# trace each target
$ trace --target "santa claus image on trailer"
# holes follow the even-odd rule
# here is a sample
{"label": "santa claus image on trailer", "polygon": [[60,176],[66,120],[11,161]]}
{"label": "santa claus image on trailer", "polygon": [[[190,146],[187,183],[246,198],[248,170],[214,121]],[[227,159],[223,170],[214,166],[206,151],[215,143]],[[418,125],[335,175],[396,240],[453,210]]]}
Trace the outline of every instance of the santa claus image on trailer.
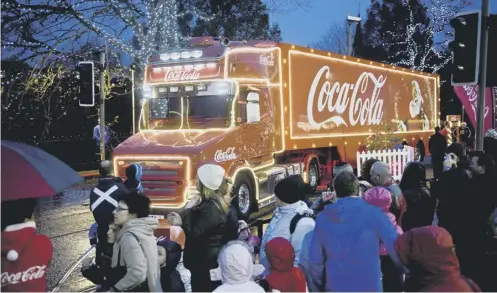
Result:
{"label": "santa claus image on trailer", "polygon": [[424,99],[421,93],[420,84],[416,81],[412,81],[412,100],[409,104],[410,117],[421,122],[422,130],[430,130],[430,124],[429,119],[424,110]]}

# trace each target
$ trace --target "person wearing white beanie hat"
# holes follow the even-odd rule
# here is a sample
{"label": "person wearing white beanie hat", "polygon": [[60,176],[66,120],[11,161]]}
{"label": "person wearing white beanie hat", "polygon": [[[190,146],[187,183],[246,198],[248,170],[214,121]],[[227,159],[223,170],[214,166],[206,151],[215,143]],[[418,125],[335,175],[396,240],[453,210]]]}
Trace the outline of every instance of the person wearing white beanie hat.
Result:
{"label": "person wearing white beanie hat", "polygon": [[220,166],[211,164],[205,164],[198,168],[197,173],[197,189],[200,194],[197,206],[187,206],[184,210],[179,213],[172,213],[168,214],[167,219],[172,226],[181,226],[184,232],[186,237],[184,249],[184,265],[191,273],[191,286],[193,292],[211,292],[222,283],[219,281],[212,281],[210,277],[210,270],[218,267],[217,258],[221,249],[227,242],[238,238],[238,219],[235,212],[230,206],[229,193],[230,181],[225,177],[225,169]]}
{"label": "person wearing white beanie hat", "polygon": [[[197,183],[197,187],[200,191],[204,186],[214,191],[220,188],[223,182],[225,174],[225,169],[219,165],[209,164],[205,164],[198,168],[197,172],[197,176],[198,180]],[[199,189],[198,183],[201,183],[201,185]]]}

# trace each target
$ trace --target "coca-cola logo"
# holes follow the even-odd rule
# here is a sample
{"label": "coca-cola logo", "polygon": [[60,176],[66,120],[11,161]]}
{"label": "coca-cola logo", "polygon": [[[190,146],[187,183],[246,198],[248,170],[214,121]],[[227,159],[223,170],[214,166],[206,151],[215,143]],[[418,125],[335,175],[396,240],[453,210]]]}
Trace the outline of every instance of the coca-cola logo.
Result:
{"label": "coca-cola logo", "polygon": [[[478,88],[475,86],[463,86],[464,90],[465,90],[472,108],[474,117],[476,120],[476,116],[478,101],[477,102],[478,95]],[[486,117],[490,110],[488,106],[486,106],[485,109],[484,117]]]}
{"label": "coca-cola logo", "polygon": [[46,270],[46,265],[41,266],[35,266],[31,267],[24,271],[15,273],[2,272],[1,277],[1,286],[11,284],[15,284],[22,283],[34,280],[43,278],[45,274]]}
{"label": "coca-cola logo", "polygon": [[260,55],[260,64],[268,66],[274,66],[274,59],[275,61],[274,55],[272,52],[271,54],[267,56],[263,55]]}
{"label": "coca-cola logo", "polygon": [[186,81],[199,80],[200,78],[200,72],[195,68],[191,68],[193,69],[177,70],[171,70],[166,73],[165,77],[165,81]]}
{"label": "coca-cola logo", "polygon": [[234,147],[230,147],[225,150],[226,151],[218,150],[217,150],[215,154],[214,159],[217,162],[222,162],[236,159],[237,157],[236,152],[235,154],[235,149]]}
{"label": "coca-cola logo", "polygon": [[[323,66],[316,75],[311,85],[308,97],[307,112],[308,120],[312,128],[318,129],[324,124],[332,122],[338,126],[342,125],[349,126],[347,125],[355,126],[358,122],[361,126],[368,125],[380,125],[383,115],[383,99],[379,98],[380,91],[386,82],[386,78],[382,75],[376,77],[372,72],[363,72],[358,78],[354,84],[336,81],[331,82],[331,71],[329,66]],[[319,113],[327,110],[332,116],[321,121],[316,121],[314,115],[316,108]],[[360,97],[368,91],[371,82],[373,87],[370,97]],[[348,108],[348,124],[342,116]],[[317,87],[322,83],[321,88]]]}

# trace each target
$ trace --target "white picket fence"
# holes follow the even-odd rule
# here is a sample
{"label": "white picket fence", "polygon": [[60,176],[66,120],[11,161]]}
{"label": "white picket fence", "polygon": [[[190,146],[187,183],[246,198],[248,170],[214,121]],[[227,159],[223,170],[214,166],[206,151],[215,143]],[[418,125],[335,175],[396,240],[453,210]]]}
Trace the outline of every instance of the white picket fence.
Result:
{"label": "white picket fence", "polygon": [[357,168],[358,176],[362,176],[361,175],[362,164],[369,159],[374,158],[389,164],[392,172],[393,178],[396,180],[400,180],[402,176],[404,169],[408,162],[414,161],[414,148],[409,146],[405,146],[404,149],[390,150],[371,151],[363,152],[357,152]]}

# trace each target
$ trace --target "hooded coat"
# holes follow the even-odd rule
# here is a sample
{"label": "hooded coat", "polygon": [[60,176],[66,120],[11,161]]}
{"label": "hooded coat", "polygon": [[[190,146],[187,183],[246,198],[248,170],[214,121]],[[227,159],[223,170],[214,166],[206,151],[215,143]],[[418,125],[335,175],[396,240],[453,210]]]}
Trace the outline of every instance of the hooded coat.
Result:
{"label": "hooded coat", "polygon": [[381,210],[365,202],[360,196],[351,197],[339,198],[335,204],[326,206],[325,210],[321,212],[317,219],[310,246],[308,285],[309,291],[314,292],[332,291],[337,292],[351,291],[366,292],[377,292],[382,291],[380,260],[378,253],[380,249],[380,241],[383,243],[389,255],[395,263],[401,265],[395,252],[394,242],[399,235],[389,220]]}
{"label": "hooded coat", "polygon": [[95,221],[97,224],[97,237],[98,241],[97,250],[97,259],[99,259],[101,254],[110,255],[111,249],[111,245],[108,244],[107,239],[107,233],[110,225],[114,219],[114,215],[113,213],[117,206],[120,197],[128,192],[128,190],[122,182],[120,178],[109,176],[105,176],[100,178],[97,184],[90,194],[90,210],[92,211]]}
{"label": "hooded coat", "polygon": [[219,266],[218,273],[220,270],[221,279],[223,284],[215,289],[213,292],[265,292],[264,289],[253,281],[253,277],[257,274],[255,267],[252,256],[246,244],[241,241],[231,241],[221,250],[218,260]]}
{"label": "hooded coat", "polygon": [[154,231],[159,225],[158,220],[153,218],[137,218],[127,221],[119,232],[114,243],[112,259],[112,267],[126,267],[126,275],[113,286],[118,290],[122,291],[134,288],[147,280],[148,286],[150,292],[162,292],[160,281],[160,271],[156,239],[154,235]]}
{"label": "hooded coat", "polygon": [[284,238],[278,237],[268,242],[266,246],[266,252],[270,267],[271,272],[265,279],[269,286],[268,290],[277,290],[281,292],[306,292],[306,280],[304,275],[301,270],[293,265],[295,257],[295,252],[290,242]]}
{"label": "hooded coat", "polygon": [[5,292],[46,292],[47,288],[46,279],[48,266],[52,258],[53,250],[52,243],[48,237],[44,235],[36,234],[36,227],[35,222],[27,222],[8,226],[1,233],[1,249],[2,255],[1,278],[1,290]]}
{"label": "hooded coat", "polygon": [[260,262],[268,271],[270,267],[266,255],[265,244],[275,237],[282,237],[290,241],[296,254],[294,265],[298,267],[304,237],[309,232],[313,230],[316,222],[310,217],[305,217],[299,220],[293,234],[290,233],[290,225],[292,220],[296,214],[304,215],[305,213],[313,214],[312,210],[308,208],[307,204],[301,201],[297,201],[296,203],[291,204],[277,208],[274,212],[273,216],[263,235],[260,251]]}
{"label": "hooded coat", "polygon": [[[382,187],[375,187],[366,191],[364,195],[363,194],[363,199],[368,203],[381,209],[383,213],[384,213],[395,228],[398,235],[401,235],[403,232],[401,227],[397,223],[394,215],[390,212],[390,208],[392,204],[392,198],[389,191]],[[383,244],[380,247],[380,255],[387,255],[387,251]]]}
{"label": "hooded coat", "polygon": [[420,291],[427,292],[480,292],[479,287],[472,281],[461,274],[458,260],[454,251],[454,246],[451,235],[444,228],[433,226],[427,226],[425,227],[415,228],[406,232],[396,240],[395,246],[399,257],[402,263],[409,269],[411,277],[406,282],[406,292]]}
{"label": "hooded coat", "polygon": [[125,173],[127,178],[124,183],[125,186],[130,190],[136,189],[139,193],[143,193],[143,187],[141,183],[142,174],[143,174],[142,166],[138,164],[132,164],[126,168]]}
{"label": "hooded coat", "polygon": [[165,248],[166,254],[166,259],[165,266],[161,266],[161,279],[160,277],[163,292],[185,292],[185,286],[181,278],[180,274],[177,270],[177,267],[182,257],[182,250],[180,245],[176,242],[168,240],[162,240],[156,244]]}

